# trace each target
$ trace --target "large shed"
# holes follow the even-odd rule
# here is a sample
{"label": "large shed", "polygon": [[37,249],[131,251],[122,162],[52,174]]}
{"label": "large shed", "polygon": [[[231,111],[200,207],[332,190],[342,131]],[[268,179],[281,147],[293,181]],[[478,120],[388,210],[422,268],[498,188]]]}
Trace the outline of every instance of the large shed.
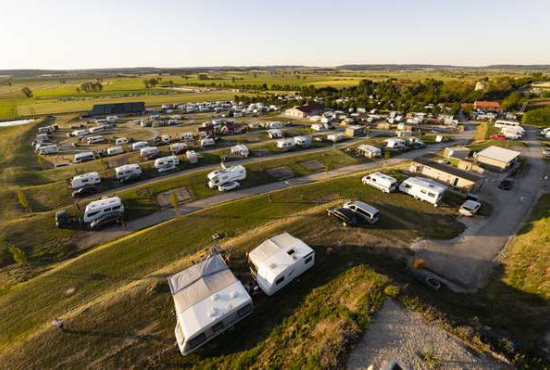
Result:
{"label": "large shed", "polygon": [[516,151],[496,146],[491,146],[477,153],[475,156],[476,161],[486,168],[498,171],[504,171],[510,168],[514,164],[521,153]]}

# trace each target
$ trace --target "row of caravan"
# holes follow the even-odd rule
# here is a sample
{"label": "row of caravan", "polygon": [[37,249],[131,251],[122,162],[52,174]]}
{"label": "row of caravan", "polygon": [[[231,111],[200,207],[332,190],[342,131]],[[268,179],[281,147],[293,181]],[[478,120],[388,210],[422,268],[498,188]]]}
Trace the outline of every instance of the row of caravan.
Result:
{"label": "row of caravan", "polygon": [[376,172],[363,177],[362,180],[363,184],[368,185],[384,192],[389,193],[396,191],[398,189],[399,191],[412,196],[417,199],[427,202],[437,207],[441,201],[447,188],[445,185],[431,179],[420,177],[411,177],[405,180],[398,185],[398,180],[385,174],[378,172]]}
{"label": "row of caravan", "polygon": [[[251,288],[242,284],[233,274],[221,254],[215,254],[192,266],[167,278],[174,301],[176,316],[175,338],[182,355],[187,355],[210,341],[219,335],[232,329],[234,325],[249,316],[254,310],[253,302],[249,293]],[[270,297],[315,265],[315,251],[301,240],[286,233],[269,238],[248,254],[248,262],[253,280],[253,284]]]}

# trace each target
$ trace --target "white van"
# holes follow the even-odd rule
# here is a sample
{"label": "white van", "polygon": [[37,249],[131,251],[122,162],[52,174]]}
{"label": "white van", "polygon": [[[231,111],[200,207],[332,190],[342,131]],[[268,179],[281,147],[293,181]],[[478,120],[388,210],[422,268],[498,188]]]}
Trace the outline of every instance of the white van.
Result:
{"label": "white van", "polygon": [[427,178],[419,177],[411,177],[403,181],[399,186],[399,191],[410,195],[417,199],[428,202],[435,207],[437,207],[442,198],[445,191],[448,188],[436,181]]}
{"label": "white van", "polygon": [[143,174],[142,173],[141,167],[137,164],[127,164],[115,168],[115,177],[118,181],[123,182],[139,177]]}
{"label": "white van", "polygon": [[124,205],[119,197],[111,197],[91,202],[87,205],[85,209],[83,218],[83,222],[89,223],[100,218],[105,215],[113,213],[124,214]]}
{"label": "white van", "polygon": [[202,148],[212,146],[216,145],[215,144],[215,140],[211,138],[208,138],[200,140],[200,145]]}
{"label": "white van", "polygon": [[91,136],[85,139],[88,144],[99,143],[105,141],[105,139],[103,136],[99,135],[95,136]]}
{"label": "white van", "polygon": [[159,153],[159,149],[156,147],[146,147],[141,149],[140,150],[140,156],[146,160],[155,158],[157,157]]}
{"label": "white van", "polygon": [[135,151],[140,150],[149,146],[149,143],[145,141],[138,141],[140,142],[133,143],[132,146],[132,151]]}
{"label": "white van", "polygon": [[159,173],[163,173],[174,170],[179,163],[179,161],[178,157],[173,155],[174,156],[170,156],[159,158],[157,158],[154,163],[155,168],[157,169]]}
{"label": "white van", "polygon": [[209,188],[213,188],[226,183],[244,180],[246,177],[246,168],[240,164],[236,166],[228,167],[222,167],[222,169],[210,172],[207,176],[208,180],[208,184]]}
{"label": "white van", "polygon": [[115,155],[120,154],[124,152],[124,150],[122,146],[117,146],[115,147],[111,147],[107,149],[107,155],[112,156],[110,155]]}
{"label": "white van", "polygon": [[115,144],[117,145],[121,145],[128,144],[129,140],[127,139],[129,138],[123,137],[120,138],[116,138],[115,140]]}
{"label": "white van", "polygon": [[345,203],[342,207],[349,209],[354,212],[358,216],[371,224],[375,223],[379,220],[380,212],[375,208],[361,201],[351,201]]}
{"label": "white van", "polygon": [[99,184],[101,181],[101,179],[98,173],[99,172],[90,172],[73,177],[70,184],[72,189],[77,189],[82,188],[87,186]]}
{"label": "white van", "polygon": [[376,172],[371,174],[367,175],[362,178],[362,183],[370,186],[387,193],[390,193],[396,190],[397,186],[397,179],[379,172]]}
{"label": "white van", "polygon": [[95,158],[95,154],[92,152],[82,152],[75,155],[73,161],[75,163],[82,163],[88,161],[94,160]]}
{"label": "white van", "polygon": [[43,155],[53,154],[58,152],[59,150],[58,146],[56,145],[47,145],[43,146],[40,146],[37,150],[38,154]]}

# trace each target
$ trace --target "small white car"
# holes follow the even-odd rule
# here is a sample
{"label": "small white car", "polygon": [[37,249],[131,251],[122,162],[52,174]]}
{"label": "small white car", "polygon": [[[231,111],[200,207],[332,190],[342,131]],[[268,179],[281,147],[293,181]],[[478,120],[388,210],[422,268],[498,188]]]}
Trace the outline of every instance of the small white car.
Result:
{"label": "small white car", "polygon": [[468,200],[460,207],[459,212],[460,214],[467,217],[472,217],[477,213],[481,206],[481,203],[478,202],[473,200]]}
{"label": "small white car", "polygon": [[239,187],[241,183],[234,181],[231,182],[229,182],[219,185],[218,188],[219,191],[222,192],[233,190]]}

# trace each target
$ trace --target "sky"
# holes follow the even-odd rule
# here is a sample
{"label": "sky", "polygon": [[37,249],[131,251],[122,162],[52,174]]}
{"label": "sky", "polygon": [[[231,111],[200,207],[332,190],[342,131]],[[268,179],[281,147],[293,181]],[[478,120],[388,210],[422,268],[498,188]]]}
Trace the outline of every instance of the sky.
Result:
{"label": "sky", "polygon": [[79,69],[90,68],[239,66],[277,65],[334,66],[345,64],[408,64],[412,63],[475,66],[494,64],[550,64],[550,1],[546,0],[324,0],[199,0],[0,0],[0,69]]}

